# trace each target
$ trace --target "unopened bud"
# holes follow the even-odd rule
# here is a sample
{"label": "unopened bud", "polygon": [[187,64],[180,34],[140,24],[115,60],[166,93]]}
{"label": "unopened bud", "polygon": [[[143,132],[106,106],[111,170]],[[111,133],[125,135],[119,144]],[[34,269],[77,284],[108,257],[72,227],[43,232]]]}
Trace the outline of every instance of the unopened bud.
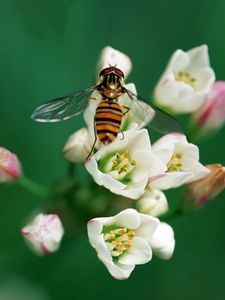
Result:
{"label": "unopened bud", "polygon": [[132,63],[130,58],[128,56],[121,52],[112,48],[113,47],[107,46],[101,51],[99,62],[97,66],[97,76],[98,76],[101,70],[105,68],[107,68],[111,66],[115,66],[123,71],[125,77],[127,77],[131,71],[132,67]]}
{"label": "unopened bud", "polygon": [[187,189],[186,199],[184,203],[184,207],[188,209],[194,209],[199,207],[203,205],[210,200],[214,198],[224,189],[225,185],[225,167],[220,164],[211,164],[206,166],[211,172],[209,173],[203,178],[192,183],[188,184]]}
{"label": "unopened bud", "polygon": [[150,241],[150,245],[153,251],[154,255],[155,255],[162,259],[167,260],[171,258],[173,254],[175,246],[175,243],[174,232],[172,228],[169,224],[162,222],[160,222],[154,233],[152,238]]}
{"label": "unopened bud", "polygon": [[197,126],[199,133],[200,136],[205,136],[212,133],[217,130],[224,124],[225,120],[225,81],[219,81],[215,82],[210,92],[206,101],[200,109],[194,114],[193,119],[196,124],[195,126]]}
{"label": "unopened bud", "polygon": [[68,160],[75,163],[83,163],[87,157],[90,153],[92,145],[91,144],[91,139],[86,128],[82,128],[70,136],[63,149],[63,156]]}
{"label": "unopened bud", "polygon": [[20,163],[16,155],[12,153],[6,149],[2,147],[0,147],[0,182],[5,182],[12,181],[20,177],[21,175],[21,170]]}
{"label": "unopened bud", "polygon": [[26,227],[25,225],[21,232],[24,238],[28,245],[36,254],[41,255],[46,255],[56,251],[59,248],[60,242],[64,233],[63,227],[58,215],[54,214],[50,214],[46,215],[42,214],[38,214]]}
{"label": "unopened bud", "polygon": [[143,196],[138,200],[137,205],[138,211],[145,214],[157,217],[167,212],[168,210],[168,203],[164,193],[161,191],[157,189],[153,189],[147,188]]}

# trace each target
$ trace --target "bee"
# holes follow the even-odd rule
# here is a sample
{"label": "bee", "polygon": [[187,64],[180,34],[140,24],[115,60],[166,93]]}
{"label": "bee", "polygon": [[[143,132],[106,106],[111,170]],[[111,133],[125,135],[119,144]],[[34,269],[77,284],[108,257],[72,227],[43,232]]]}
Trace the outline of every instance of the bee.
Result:
{"label": "bee", "polygon": [[[162,133],[167,133],[173,131],[182,132],[182,129],[180,125],[172,116],[152,105],[147,104],[145,100],[142,99],[126,88],[124,82],[124,72],[115,66],[109,66],[101,71],[99,75],[99,81],[97,85],[83,90],[77,91],[56,99],[51,100],[37,107],[34,111],[31,116],[35,121],[42,122],[58,122],[66,120],[83,112],[88,105],[92,94],[95,90],[101,99],[97,106],[94,119],[95,140],[89,156],[90,156],[98,138],[101,143],[106,144],[113,142],[113,141],[121,130],[121,124],[124,116],[129,113],[130,109],[134,110],[135,117],[142,116],[141,112],[148,116],[148,123],[147,125]],[[123,95],[127,95],[130,99],[130,103],[129,107],[121,105],[119,100]]]}

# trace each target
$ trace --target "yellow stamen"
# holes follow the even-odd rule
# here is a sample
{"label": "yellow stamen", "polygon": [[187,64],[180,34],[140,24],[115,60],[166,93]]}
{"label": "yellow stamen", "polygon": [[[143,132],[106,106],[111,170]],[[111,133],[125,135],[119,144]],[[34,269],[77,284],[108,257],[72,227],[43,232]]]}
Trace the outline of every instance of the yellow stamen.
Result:
{"label": "yellow stamen", "polygon": [[115,152],[117,153],[113,156],[112,161],[107,164],[107,172],[112,172],[117,171],[118,173],[118,174],[117,177],[115,173],[112,174],[113,178],[120,180],[121,180],[135,168],[136,162],[135,160],[130,159],[129,152],[127,149],[126,151],[121,153],[119,152]]}
{"label": "yellow stamen", "polygon": [[182,157],[182,154],[178,153],[174,153],[167,166],[168,168],[168,172],[174,172],[181,171],[183,166],[181,161]]}
{"label": "yellow stamen", "polygon": [[175,76],[175,80],[178,81],[182,82],[189,85],[193,88],[194,88],[194,85],[196,81],[196,78],[192,77],[191,77],[190,73],[189,73],[186,71],[179,71]]}
{"label": "yellow stamen", "polygon": [[128,232],[127,228],[119,228],[117,229],[116,229],[104,234],[104,239],[108,248],[110,252],[113,257],[117,257],[123,254],[127,249],[131,248],[133,244],[132,239],[135,235],[135,233],[133,230],[129,230]]}

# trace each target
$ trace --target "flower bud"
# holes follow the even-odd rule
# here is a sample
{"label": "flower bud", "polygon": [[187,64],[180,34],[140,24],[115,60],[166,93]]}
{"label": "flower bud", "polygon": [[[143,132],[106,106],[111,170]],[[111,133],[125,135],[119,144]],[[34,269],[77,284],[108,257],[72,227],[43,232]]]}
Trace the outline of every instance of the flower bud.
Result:
{"label": "flower bud", "polygon": [[206,165],[206,166],[211,172],[201,179],[191,183],[187,186],[187,198],[184,204],[185,204],[185,208],[190,209],[198,208],[199,207],[203,205],[210,200],[214,198],[224,189],[225,185],[225,167],[220,164],[209,164],[211,165]]}
{"label": "flower bud", "polygon": [[87,157],[90,153],[92,145],[91,143],[92,139],[90,137],[86,128],[82,128],[70,136],[63,149],[63,156],[68,160],[75,163],[83,163]]}
{"label": "flower bud", "polygon": [[131,71],[132,67],[132,63],[129,57],[123,53],[117,50],[116,50],[109,46],[106,46],[102,51],[100,55],[100,58],[97,67],[97,75],[98,77],[99,73],[101,70],[110,66],[115,66],[123,71],[125,77],[127,77]]}
{"label": "flower bud", "polygon": [[193,117],[194,120],[199,129],[199,133],[202,135],[205,135],[214,131],[218,129],[224,124],[225,120],[225,81],[218,81],[216,82],[215,82],[208,96],[206,101],[200,109],[196,113]]}
{"label": "flower bud", "polygon": [[169,224],[162,222],[160,222],[160,223],[156,229],[150,242],[150,245],[153,251],[154,255],[155,255],[162,259],[167,260],[171,258],[173,254],[175,246],[175,243],[174,232],[172,228]]}
{"label": "flower bud", "polygon": [[168,203],[164,193],[161,191],[157,189],[153,189],[147,188],[143,196],[138,200],[137,205],[138,210],[142,213],[156,217],[160,216],[168,211]]}
{"label": "flower bud", "polygon": [[20,163],[16,155],[12,153],[6,149],[2,147],[0,147],[0,182],[6,182],[14,180],[21,176],[21,170]]}
{"label": "flower bud", "polygon": [[50,214],[46,215],[42,214],[38,214],[27,226],[25,226],[21,232],[24,238],[28,245],[36,254],[41,255],[46,255],[56,251],[59,248],[60,242],[64,233],[63,227],[61,222],[59,218],[56,214]]}

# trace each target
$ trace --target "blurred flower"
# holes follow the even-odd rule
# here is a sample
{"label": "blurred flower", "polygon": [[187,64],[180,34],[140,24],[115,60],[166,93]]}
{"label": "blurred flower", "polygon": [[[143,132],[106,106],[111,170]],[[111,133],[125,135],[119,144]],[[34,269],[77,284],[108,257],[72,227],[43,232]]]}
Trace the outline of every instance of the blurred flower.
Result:
{"label": "blurred flower", "polygon": [[8,150],[2,147],[0,147],[0,182],[6,182],[14,180],[20,177],[21,175],[21,168],[20,163],[16,155],[12,153]]}
{"label": "blurred flower", "polygon": [[36,254],[41,255],[46,255],[56,251],[59,248],[60,242],[64,233],[63,227],[58,215],[54,214],[50,214],[46,215],[42,214],[38,214],[28,225],[23,228],[21,232],[24,238],[28,245]]}
{"label": "blurred flower", "polygon": [[204,205],[206,202],[216,197],[225,187],[225,167],[220,164],[211,164],[206,166],[211,172],[208,174],[203,178],[197,181],[190,183],[187,187],[187,198],[185,201],[187,205],[190,201],[190,205],[194,203],[194,206],[199,207],[200,205]]}
{"label": "blurred flower", "polygon": [[103,262],[110,273],[114,278],[122,280],[128,278],[135,267],[135,265],[143,264],[149,262],[152,257],[152,251],[149,243],[159,223],[159,220],[153,217],[139,213],[133,209],[127,209],[122,211],[118,214],[112,217],[98,218],[93,219],[88,222],[88,235],[90,243],[97,252],[98,258]]}
{"label": "blurred flower", "polygon": [[167,169],[166,173],[161,176],[157,177],[149,177],[150,186],[154,188],[163,189],[161,190],[178,187],[185,183],[191,182],[199,179],[203,177],[210,171],[202,165],[199,161],[199,150],[197,146],[188,142],[186,138],[183,134],[172,133],[166,135],[161,138],[152,146],[152,150],[156,157],[162,161],[163,163],[167,165]]}
{"label": "blurred flower", "polygon": [[92,144],[92,140],[91,140],[87,129],[86,128],[82,128],[70,136],[63,149],[63,156],[68,160],[75,163],[83,163],[89,154],[91,150]]}
{"label": "blurred flower", "polygon": [[119,135],[112,143],[105,145],[93,155],[90,158],[86,163],[85,166],[87,170],[92,176],[96,183],[107,188],[112,192],[133,199],[138,199],[144,192],[149,176],[156,176],[166,171],[166,166],[158,159],[154,155],[151,150],[151,146],[148,131],[145,129],[135,131],[129,131]]}
{"label": "blurred flower", "polygon": [[173,254],[175,246],[174,232],[171,226],[166,223],[160,222],[156,229],[150,242],[150,245],[152,249],[154,255],[158,256],[159,258],[164,259],[166,260],[171,258]]}
{"label": "blurred flower", "polygon": [[138,210],[142,213],[157,217],[167,212],[168,210],[168,203],[164,193],[161,191],[157,189],[152,189],[149,187],[147,187],[142,197],[138,200],[137,205]]}
{"label": "blurred flower", "polygon": [[128,56],[121,52],[112,48],[113,47],[108,46],[104,48],[103,48],[102,52],[101,52],[99,61],[97,67],[97,76],[98,76],[101,70],[110,66],[115,66],[123,71],[125,77],[127,77],[131,71],[132,67],[132,63],[130,58]]}
{"label": "blurred flower", "polygon": [[200,109],[193,115],[193,119],[196,124],[198,132],[201,135],[205,135],[209,134],[218,129],[224,124],[225,120],[225,82],[223,81],[218,81],[216,82],[215,82],[210,92],[206,101]]}
{"label": "blurred flower", "polygon": [[194,48],[186,52],[177,49],[172,56],[161,78],[156,86],[154,96],[155,96],[155,100],[158,105],[167,107],[175,113],[186,113],[193,112],[199,109],[205,101],[208,94],[214,82],[215,78],[214,71],[210,66],[208,52],[208,48],[206,45]]}

